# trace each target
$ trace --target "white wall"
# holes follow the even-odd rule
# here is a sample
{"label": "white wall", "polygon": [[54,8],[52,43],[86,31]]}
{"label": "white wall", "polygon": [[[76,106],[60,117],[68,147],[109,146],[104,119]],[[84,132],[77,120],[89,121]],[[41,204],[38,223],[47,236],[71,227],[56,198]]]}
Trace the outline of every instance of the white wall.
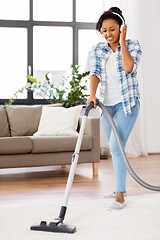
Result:
{"label": "white wall", "polygon": [[147,144],[147,151],[151,153],[152,152],[160,152],[160,73],[159,75],[160,69],[160,30],[159,32],[160,26],[160,11],[159,13],[160,5],[160,0],[142,0],[140,1],[136,0],[137,8],[136,20],[137,32],[138,39],[140,40],[142,47],[143,55],[140,68],[141,72],[140,77],[141,75],[141,83],[143,92],[142,94],[143,98],[144,118],[144,125]]}
{"label": "white wall", "polygon": [[[127,38],[134,39],[132,40],[138,39],[141,43],[143,54],[138,70],[138,80],[140,84],[141,98],[141,106],[140,115],[136,123],[131,135],[132,135],[129,140],[132,144],[127,144],[135,148],[139,147],[139,151],[137,148],[137,153],[160,152],[160,78],[159,74],[160,66],[160,46],[159,48],[160,40],[160,10],[160,0],[104,0],[105,4],[105,10],[112,6],[118,6],[122,11],[124,16],[128,27],[127,32]],[[133,138],[138,139],[139,143],[133,144]],[[128,147],[128,151],[132,148]]]}

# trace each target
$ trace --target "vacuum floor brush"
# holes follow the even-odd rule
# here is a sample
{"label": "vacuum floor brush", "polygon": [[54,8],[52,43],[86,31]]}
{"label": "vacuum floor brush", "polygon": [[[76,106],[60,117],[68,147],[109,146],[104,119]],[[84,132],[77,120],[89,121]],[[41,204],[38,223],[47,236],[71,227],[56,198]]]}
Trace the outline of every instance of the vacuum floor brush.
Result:
{"label": "vacuum floor brush", "polygon": [[[94,103],[92,101],[85,109],[84,115],[82,119],[82,123],[81,126],[76,145],[74,154],[72,156],[72,161],[68,179],[65,191],[63,204],[61,207],[60,212],[58,217],[48,224],[47,223],[46,221],[40,221],[42,222],[38,225],[31,226],[31,230],[41,231],[52,232],[68,233],[72,233],[76,232],[76,227],[74,226],[68,225],[63,223],[65,216],[67,208],[70,193],[78,161],[80,149],[82,141],[86,123],[90,110],[94,107]],[[95,104],[100,107],[107,118],[111,126],[115,136],[123,159],[128,171],[133,178],[141,185],[146,188],[150,190],[156,191],[160,191],[160,186],[153,186],[145,182],[137,176],[135,172],[133,170],[128,160],[120,137],[115,124],[109,112],[105,106],[97,99],[97,103]]]}

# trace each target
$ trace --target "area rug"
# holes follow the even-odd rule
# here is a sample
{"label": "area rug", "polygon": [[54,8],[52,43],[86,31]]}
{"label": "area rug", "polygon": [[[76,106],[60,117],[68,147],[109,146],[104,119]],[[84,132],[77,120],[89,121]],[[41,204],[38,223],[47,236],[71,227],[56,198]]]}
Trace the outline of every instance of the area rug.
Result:
{"label": "area rug", "polygon": [[101,198],[93,199],[70,200],[66,216],[64,222],[71,225],[75,225],[77,229],[76,233],[72,234],[30,231],[30,225],[39,224],[41,220],[45,220],[48,222],[53,221],[54,217],[58,217],[61,204],[61,202],[53,199],[27,200],[23,200],[21,203],[17,202],[4,202],[0,203],[0,240],[54,240],[94,240],[151,240],[160,240],[160,193],[152,193],[150,194],[126,197],[127,207],[122,210],[114,211],[109,211],[108,206],[112,203],[113,199],[105,199]]}

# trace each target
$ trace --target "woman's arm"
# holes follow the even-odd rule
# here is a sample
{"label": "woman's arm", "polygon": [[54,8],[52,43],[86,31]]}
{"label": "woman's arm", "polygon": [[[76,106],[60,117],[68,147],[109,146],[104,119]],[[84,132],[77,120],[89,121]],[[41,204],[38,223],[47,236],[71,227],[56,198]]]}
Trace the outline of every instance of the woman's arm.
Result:
{"label": "woman's arm", "polygon": [[120,42],[121,48],[122,62],[122,66],[125,72],[128,74],[132,72],[134,64],[134,60],[129,53],[128,49],[125,42],[127,30],[127,25],[125,24],[120,35]]}
{"label": "woman's arm", "polygon": [[94,75],[93,74],[90,78],[90,96],[86,103],[88,105],[92,100],[94,103],[94,107],[96,107],[96,93],[99,82],[100,82],[99,78]]}
{"label": "woman's arm", "polygon": [[127,74],[130,74],[132,72],[134,64],[134,60],[129,53],[128,49],[125,43],[124,42],[121,46],[122,63],[122,66],[124,70]]}

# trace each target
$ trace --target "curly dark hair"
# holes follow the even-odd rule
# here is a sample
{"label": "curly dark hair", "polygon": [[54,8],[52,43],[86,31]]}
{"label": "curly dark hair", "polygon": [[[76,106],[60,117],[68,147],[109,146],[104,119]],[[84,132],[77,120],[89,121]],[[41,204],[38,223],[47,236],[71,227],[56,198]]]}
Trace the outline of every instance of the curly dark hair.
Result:
{"label": "curly dark hair", "polygon": [[[101,31],[101,29],[103,21],[107,19],[114,19],[119,25],[120,26],[121,26],[123,22],[122,21],[123,18],[124,24],[125,22],[125,20],[122,14],[122,11],[117,7],[111,7],[109,10],[104,12],[100,17],[97,23],[96,24],[96,31],[97,29],[100,33]],[[118,15],[114,14],[115,13],[111,13],[114,12],[118,14]],[[119,15],[122,16],[120,17],[118,16]],[[121,18],[122,17],[122,18],[121,20]]]}

